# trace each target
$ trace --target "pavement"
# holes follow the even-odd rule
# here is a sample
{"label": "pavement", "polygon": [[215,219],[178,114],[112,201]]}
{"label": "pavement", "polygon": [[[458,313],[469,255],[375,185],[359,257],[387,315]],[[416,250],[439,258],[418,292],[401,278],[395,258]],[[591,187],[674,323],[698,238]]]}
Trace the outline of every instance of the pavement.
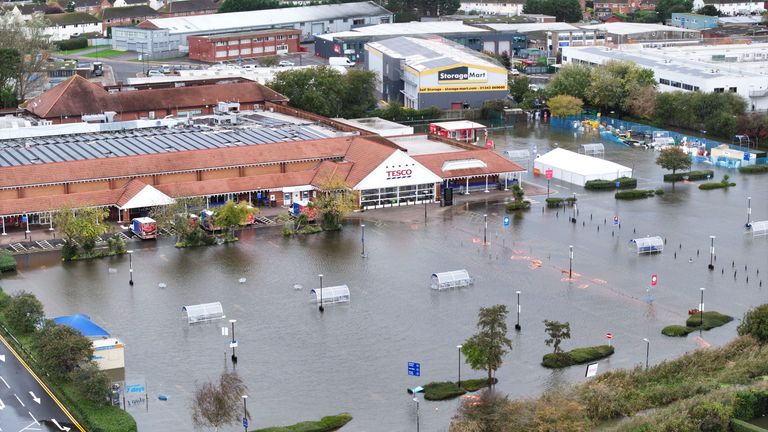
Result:
{"label": "pavement", "polygon": [[0,335],[0,393],[0,432],[49,431],[85,431],[66,409],[61,402],[56,399],[48,388],[17,354],[4,338]]}

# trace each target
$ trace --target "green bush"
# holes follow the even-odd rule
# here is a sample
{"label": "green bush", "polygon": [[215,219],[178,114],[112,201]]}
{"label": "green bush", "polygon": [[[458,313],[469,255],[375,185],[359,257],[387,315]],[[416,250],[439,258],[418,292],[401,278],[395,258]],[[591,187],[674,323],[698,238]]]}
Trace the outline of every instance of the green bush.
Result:
{"label": "green bush", "polygon": [[461,380],[461,387],[468,392],[474,392],[489,386],[498,382],[499,381],[495,378],[492,379],[492,382],[489,382],[487,378],[483,378],[481,379],[477,379]]}
{"label": "green bush", "polygon": [[746,312],[741,322],[737,328],[737,331],[740,336],[751,335],[761,342],[764,343],[768,342],[768,304],[763,304]]}
{"label": "green bush", "polygon": [[739,168],[739,172],[743,174],[755,174],[768,173],[768,164],[762,164],[760,165],[751,165],[743,166]]}
{"label": "green bush", "polygon": [[94,362],[91,362],[86,365],[77,369],[71,373],[71,380],[75,384],[80,395],[85,399],[97,406],[105,406],[109,403],[111,391],[110,386],[110,380],[104,371],[100,370]]}
{"label": "green bush", "polygon": [[689,334],[695,330],[689,327],[678,325],[671,325],[663,328],[661,332],[663,335],[673,337],[683,337]]}
{"label": "green bush", "polygon": [[549,368],[561,368],[571,366],[577,364],[583,364],[604,358],[612,355],[615,351],[614,347],[605,345],[591,347],[577,348],[568,352],[554,353],[549,353],[544,356],[542,362],[542,366]]}
{"label": "green bush", "polygon": [[665,174],[662,179],[666,182],[671,182],[682,181],[686,176],[689,181],[700,180],[704,180],[709,179],[714,177],[714,170],[699,170],[697,171],[692,171],[685,173]]}
{"label": "green bush", "polygon": [[78,252],[78,247],[74,242],[65,241],[61,251],[62,261],[71,261],[77,258]]}
{"label": "green bush", "polygon": [[731,430],[734,432],[766,432],[767,430],[758,426],[754,425],[738,419],[733,418],[730,422]]}
{"label": "green bush", "polygon": [[633,178],[626,177],[622,177],[614,180],[590,180],[585,183],[584,187],[588,190],[615,190],[617,180],[619,183],[619,189],[631,189],[637,187],[637,180]]}
{"label": "green bush", "polygon": [[750,420],[765,415],[768,411],[768,390],[764,389],[751,389],[737,392],[734,396],[733,409],[732,416],[737,419],[744,420]]}
{"label": "green bush", "polygon": [[631,200],[648,198],[654,196],[655,192],[654,190],[628,190],[624,191],[616,192],[615,199]]}
{"label": "green bush", "polygon": [[6,249],[0,249],[0,273],[11,271],[15,271],[17,267],[16,261],[12,254]]}
{"label": "green bush", "polygon": [[688,415],[698,423],[698,427],[696,430],[703,432],[727,432],[732,412],[732,408],[721,403],[717,402],[704,401],[695,405],[689,410]]}
{"label": "green bush", "polygon": [[467,392],[462,388],[458,387],[456,383],[452,382],[435,382],[424,385],[424,399],[433,401],[451,399],[465,394]]}
{"label": "green bush", "polygon": [[177,248],[208,246],[217,244],[216,237],[198,226],[183,237],[176,245]]}
{"label": "green bush", "polygon": [[324,417],[319,421],[310,421],[298,423],[290,426],[280,427],[272,427],[254,430],[250,432],[329,432],[338,430],[352,420],[352,416],[346,412],[338,415]]}
{"label": "green bush", "polygon": [[666,192],[663,189],[659,188],[654,191],[655,195],[662,195]]}
{"label": "green bush", "polygon": [[531,206],[531,202],[526,200],[522,201],[512,201],[506,204],[506,210],[507,212],[511,212],[519,210],[529,209]]}
{"label": "green bush", "polygon": [[33,332],[40,321],[44,316],[43,304],[33,294],[22,291],[13,295],[5,311],[5,317],[12,328],[22,334],[27,334]]}
{"label": "green bush", "polygon": [[698,188],[701,190],[710,190],[728,188],[736,185],[735,183],[725,182],[712,182],[708,183],[704,183],[699,185]]}
{"label": "green bush", "polygon": [[324,230],[319,226],[314,224],[310,224],[304,226],[298,230],[299,235],[300,234],[314,234],[322,232]]}
{"label": "green bush", "polygon": [[733,318],[727,315],[722,314],[716,311],[707,311],[703,313],[703,324],[702,326],[701,317],[702,314],[698,313],[690,315],[686,322],[686,326],[696,329],[709,330],[723,325],[733,320]]}
{"label": "green bush", "polygon": [[57,42],[58,50],[63,51],[67,51],[71,50],[84,48],[88,47],[88,40],[84,37],[73,39],[68,39]]}
{"label": "green bush", "polygon": [[562,198],[546,198],[546,203],[548,208],[555,208],[559,207],[564,204],[564,199]]}

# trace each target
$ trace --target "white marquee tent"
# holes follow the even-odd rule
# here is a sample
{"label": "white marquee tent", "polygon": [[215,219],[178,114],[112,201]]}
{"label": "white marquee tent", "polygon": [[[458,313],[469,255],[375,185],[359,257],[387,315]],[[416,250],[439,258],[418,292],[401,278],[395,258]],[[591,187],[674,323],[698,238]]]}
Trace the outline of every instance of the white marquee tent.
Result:
{"label": "white marquee tent", "polygon": [[534,172],[538,172],[543,176],[550,168],[553,172],[553,178],[580,186],[584,186],[587,181],[599,179],[604,180],[613,180],[620,177],[632,177],[632,169],[610,161],[581,154],[560,148],[556,148],[534,160]]}

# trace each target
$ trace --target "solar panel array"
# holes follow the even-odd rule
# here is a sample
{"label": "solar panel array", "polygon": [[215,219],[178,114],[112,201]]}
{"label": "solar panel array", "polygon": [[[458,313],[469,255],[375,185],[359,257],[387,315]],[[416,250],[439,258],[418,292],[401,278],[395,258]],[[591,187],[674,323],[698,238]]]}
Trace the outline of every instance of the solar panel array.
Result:
{"label": "solar panel array", "polygon": [[198,127],[192,127],[184,129],[143,129],[106,133],[58,136],[0,141],[0,167],[5,167],[129,156],[176,152],[271,143],[320,139],[332,136],[308,125],[297,125],[291,124],[278,127],[267,127],[232,129],[213,129]]}

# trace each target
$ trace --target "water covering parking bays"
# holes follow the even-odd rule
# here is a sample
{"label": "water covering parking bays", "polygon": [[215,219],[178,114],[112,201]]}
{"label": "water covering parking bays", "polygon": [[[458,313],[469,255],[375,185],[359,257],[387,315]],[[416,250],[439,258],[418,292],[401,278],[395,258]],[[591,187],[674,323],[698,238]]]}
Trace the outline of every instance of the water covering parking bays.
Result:
{"label": "water covering parking bays", "polygon": [[[768,286],[757,285],[768,250],[766,238],[744,235],[745,196],[768,197],[768,185],[763,179],[726,171],[738,185],[728,191],[700,191],[693,184],[663,185],[652,153],[606,145],[606,158],[634,168],[641,188],[665,187],[666,195],[635,202],[616,202],[611,193],[590,192],[552,181],[553,196],[567,197],[576,191],[579,202],[577,224],[569,223],[569,210],[542,209],[543,196],[535,196],[532,210],[511,215],[510,226],[504,227],[502,201],[430,209],[428,226],[423,224],[423,210],[417,206],[365,212],[367,259],[360,258],[360,220],[350,219],[341,232],[285,239],[278,230],[246,230],[235,245],[176,250],[171,239],[139,243],[133,257],[135,286],[128,286],[128,257],[62,264],[54,253],[20,258],[20,273],[1,282],[5,291],[29,290],[42,298],[49,316],[84,312],[126,342],[126,375],[145,377],[151,401],[163,392],[169,401],[150,403],[149,412],[135,412],[141,431],[190,429],[189,402],[195,383],[214,378],[223,370],[230,340],[220,334],[221,321],[189,326],[179,313],[181,306],[220,301],[229,318],[237,319],[239,371],[248,385],[252,427],[291,423],[346,411],[356,418],[346,428],[357,431],[407,430],[415,424],[414,406],[405,389],[433,381],[456,380],[456,347],[474,332],[478,307],[501,303],[515,307],[517,289],[521,291],[522,331],[511,335],[515,346],[498,373],[498,389],[514,396],[534,395],[554,384],[584,380],[582,367],[552,372],[538,366],[545,352],[543,318],[571,322],[573,339],[567,347],[602,344],[608,331],[618,352],[600,365],[600,373],[618,367],[630,367],[645,361],[645,336],[651,340],[651,364],[706,344],[720,345],[734,337],[736,322],[686,339],[663,338],[659,329],[680,321],[699,300],[699,287],[707,287],[707,307],[739,318],[749,306],[768,301]],[[555,144],[576,151],[582,139],[551,132],[542,126],[492,132],[493,141],[512,149],[537,148],[540,154]],[[348,285],[354,301],[329,307],[322,315],[307,300],[310,288],[322,272],[326,286]],[[421,403],[421,427],[426,431],[446,431],[458,401]],[[477,281],[471,289],[437,291],[427,285],[433,271],[465,268]],[[667,240],[664,254],[640,255],[626,246],[630,239],[658,234]],[[709,235],[718,236],[716,271],[707,271]],[[752,200],[754,219],[766,219],[768,203]],[[652,274],[659,274],[651,305],[644,301]],[[421,377],[407,376],[408,361],[421,363]],[[483,237],[483,214],[488,214],[488,245],[473,241]],[[569,245],[574,245],[573,278],[567,276]],[[484,376],[463,366],[462,378]],[[621,217],[621,228],[611,223],[615,214]],[[528,178],[546,188],[547,180]],[[507,323],[512,328],[516,316],[512,312]]]}

